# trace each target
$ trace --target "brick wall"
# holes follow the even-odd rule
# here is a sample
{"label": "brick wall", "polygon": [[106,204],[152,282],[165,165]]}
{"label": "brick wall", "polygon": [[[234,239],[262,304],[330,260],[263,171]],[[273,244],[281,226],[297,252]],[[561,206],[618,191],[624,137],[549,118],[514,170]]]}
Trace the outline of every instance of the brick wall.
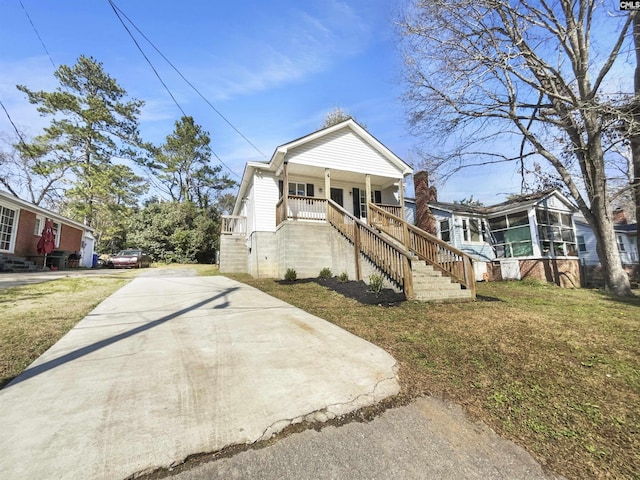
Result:
{"label": "brick wall", "polygon": [[62,224],[60,229],[62,230],[61,234],[59,247],[56,248],[59,250],[63,250],[68,251],[74,253],[79,253],[81,249],[82,235],[83,235],[82,231],[78,229],[68,225]]}
{"label": "brick wall", "polygon": [[40,238],[41,237],[34,233],[36,217],[35,213],[22,209],[19,211],[19,220],[16,237],[15,247],[14,252],[16,256],[24,257],[38,254],[37,253],[37,244]]}
{"label": "brick wall", "polygon": [[581,286],[580,265],[577,259],[538,259],[534,260],[524,260],[520,261],[520,269],[522,279],[529,278],[550,282],[565,288],[578,288]]}
{"label": "brick wall", "polygon": [[[553,283],[565,288],[577,288],[581,286],[580,264],[578,259],[528,259],[519,261],[520,273],[521,279],[533,279]],[[499,261],[487,262],[487,272],[489,281],[502,281],[501,266]]]}
{"label": "brick wall", "polygon": [[[14,251],[15,255],[22,257],[37,256],[37,244],[40,239],[40,235],[36,235],[35,231],[36,217],[35,213],[21,208],[19,215],[19,221],[17,230],[15,247]],[[61,224],[60,241],[57,250],[63,250],[71,252],[80,252],[83,234],[82,230],[65,224]],[[41,229],[45,226],[41,224]]]}

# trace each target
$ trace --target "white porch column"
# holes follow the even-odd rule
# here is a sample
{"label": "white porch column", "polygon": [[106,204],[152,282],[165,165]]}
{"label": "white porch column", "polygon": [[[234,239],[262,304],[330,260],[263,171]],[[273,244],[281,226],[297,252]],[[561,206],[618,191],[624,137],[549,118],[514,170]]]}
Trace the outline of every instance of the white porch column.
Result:
{"label": "white porch column", "polygon": [[330,188],[331,190],[330,174],[330,170],[329,168],[325,168],[325,180],[324,178],[325,184],[324,186],[325,190],[325,199],[329,200],[331,197]]}
{"label": "white porch column", "polygon": [[286,221],[288,218],[288,167],[287,162],[284,162],[283,167],[283,216],[282,221]]}
{"label": "white porch column", "polygon": [[401,209],[401,213],[400,217],[404,220],[406,220],[405,216],[404,199],[404,184],[403,179],[400,179],[398,183],[399,187],[399,201]]}
{"label": "white porch column", "polygon": [[365,195],[366,203],[365,201],[367,211],[366,212],[367,223],[369,223],[370,214],[369,209],[369,205],[371,202],[371,179],[369,174],[365,174]]}

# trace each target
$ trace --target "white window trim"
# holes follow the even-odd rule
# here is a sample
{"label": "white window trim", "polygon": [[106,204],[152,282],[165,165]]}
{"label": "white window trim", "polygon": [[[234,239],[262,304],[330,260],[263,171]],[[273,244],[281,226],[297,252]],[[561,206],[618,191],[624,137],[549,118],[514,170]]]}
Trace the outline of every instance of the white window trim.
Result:
{"label": "white window trim", "polygon": [[9,249],[5,250],[0,248],[0,252],[15,253],[15,245],[16,241],[19,222],[20,213],[21,209],[17,207],[13,207],[9,205],[0,203],[0,207],[3,207],[15,211],[14,219],[14,223],[11,236],[9,240]]}
{"label": "white window trim", "polygon": [[44,226],[45,220],[44,216],[38,215],[36,215],[36,221],[34,227],[34,235],[39,236],[41,236]]}
{"label": "white window trim", "polygon": [[[462,241],[466,244],[471,244],[478,245],[485,244],[486,242],[483,236],[483,229],[484,219],[477,217],[461,217]],[[478,240],[472,240],[471,230],[470,225],[473,220],[478,228]]]}
{"label": "white window trim", "polygon": [[62,224],[58,222],[51,220],[53,225],[53,229],[55,234],[55,248],[59,248],[60,244],[60,240],[62,227]]}

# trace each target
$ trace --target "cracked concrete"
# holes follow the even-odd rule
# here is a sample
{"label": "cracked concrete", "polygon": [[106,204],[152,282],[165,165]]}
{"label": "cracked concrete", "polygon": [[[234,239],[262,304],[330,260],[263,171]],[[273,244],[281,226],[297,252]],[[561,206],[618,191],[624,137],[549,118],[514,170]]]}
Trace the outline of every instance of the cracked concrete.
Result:
{"label": "cracked concrete", "polygon": [[223,277],[174,276],[166,272],[146,272],[99,305],[98,307],[0,393],[3,431],[0,441],[3,460],[0,464],[0,478],[22,479],[41,478],[120,478],[180,463],[190,455],[221,450],[230,445],[248,444],[269,438],[293,423],[327,421],[398,393],[395,359],[381,349],[329,323],[242,284]]}
{"label": "cracked concrete", "polygon": [[156,479],[169,477],[178,480],[230,480],[237,479],[286,480],[310,479],[319,480],[419,480],[428,479],[451,480],[562,480],[562,477],[546,471],[524,450],[513,443],[500,437],[484,423],[469,421],[460,406],[430,397],[417,399],[409,405],[389,409],[369,422],[352,422],[337,426],[330,425],[318,430],[309,429],[281,438],[276,442],[222,456],[196,459],[172,472],[158,472],[148,478]]}

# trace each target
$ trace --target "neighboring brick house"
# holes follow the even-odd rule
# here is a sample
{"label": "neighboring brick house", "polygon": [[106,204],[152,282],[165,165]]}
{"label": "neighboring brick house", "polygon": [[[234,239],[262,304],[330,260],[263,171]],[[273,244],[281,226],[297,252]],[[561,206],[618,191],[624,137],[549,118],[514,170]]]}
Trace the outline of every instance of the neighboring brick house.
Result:
{"label": "neighboring brick house", "polygon": [[56,250],[80,255],[80,265],[91,268],[93,261],[94,238],[92,228],[86,226],[36,205],[18,198],[6,192],[0,191],[0,254],[21,257],[41,265],[44,259],[37,253],[37,246],[46,218],[50,219],[53,224],[55,235],[55,246]]}

